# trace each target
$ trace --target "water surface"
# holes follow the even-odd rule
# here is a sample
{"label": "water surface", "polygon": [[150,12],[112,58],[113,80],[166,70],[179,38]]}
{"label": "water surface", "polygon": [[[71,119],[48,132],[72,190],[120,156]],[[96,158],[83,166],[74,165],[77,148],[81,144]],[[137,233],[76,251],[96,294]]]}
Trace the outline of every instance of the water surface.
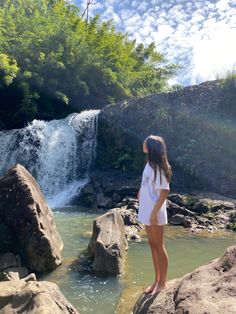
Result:
{"label": "water surface", "polygon": [[[142,242],[129,242],[129,249],[126,254],[125,272],[123,276],[113,277],[100,277],[87,273],[76,270],[72,267],[79,255],[88,245],[92,232],[93,220],[97,218],[101,213],[90,213],[83,209],[78,207],[64,207],[66,208],[54,210],[54,216],[58,230],[64,242],[63,258],[63,264],[50,274],[41,279],[50,280],[56,282],[68,300],[77,308],[80,313],[110,314],[115,313],[124,314],[131,313],[133,305],[146,286],[153,282],[154,274],[151,253],[144,229],[141,234]],[[167,225],[165,228],[165,244],[169,257],[168,280],[179,277],[193,270],[197,267],[215,258],[222,256],[228,246],[236,244],[236,233],[231,232],[217,233],[193,234],[186,228]]]}

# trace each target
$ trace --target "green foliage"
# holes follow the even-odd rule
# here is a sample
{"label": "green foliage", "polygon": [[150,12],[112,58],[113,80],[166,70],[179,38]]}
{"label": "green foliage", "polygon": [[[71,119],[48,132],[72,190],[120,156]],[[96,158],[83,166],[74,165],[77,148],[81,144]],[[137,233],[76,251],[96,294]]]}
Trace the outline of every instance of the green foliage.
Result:
{"label": "green foliage", "polygon": [[220,85],[221,83],[223,97],[222,106],[222,107],[218,109],[222,110],[220,111],[227,114],[232,117],[236,118],[236,73],[234,73],[221,80]]}
{"label": "green foliage", "polygon": [[97,140],[98,138],[97,148],[96,167],[103,168],[107,166],[109,167],[111,166],[115,168],[120,169],[124,171],[129,171],[133,173],[140,173],[144,163],[144,156],[142,152],[142,145],[134,138],[120,129],[113,126],[109,126],[105,121],[99,121],[98,129],[98,133]]}
{"label": "green foliage", "polygon": [[153,125],[159,125],[160,128],[160,124],[168,125],[170,126],[172,122],[172,117],[169,111],[169,110],[168,106],[164,105],[159,105],[156,113],[153,120]]}
{"label": "green foliage", "polygon": [[0,54],[0,87],[4,86],[2,85],[7,85],[7,86],[11,84],[13,80],[16,76],[18,71],[19,71],[19,67],[17,65],[16,60],[10,60],[9,56],[5,54],[1,53]]}
{"label": "green foliage", "polygon": [[[163,55],[157,52],[154,43],[146,47],[128,39],[128,35],[116,30],[112,21],[101,22],[98,15],[91,19],[88,23],[81,19],[79,8],[75,5],[70,5],[64,0],[2,0],[0,4],[0,99],[2,102],[1,95],[8,94],[7,90],[15,78],[20,87],[22,83],[28,85],[28,94],[32,93],[31,97],[27,96],[27,105],[23,107],[30,112],[25,121],[30,117],[41,118],[46,116],[50,118],[59,118],[53,115],[58,111],[59,116],[68,114],[68,111],[78,111],[95,107],[99,108],[108,103],[112,103],[133,96],[146,95],[150,93],[167,90],[169,78],[174,75],[178,67],[173,64],[168,64]],[[17,95],[11,105],[17,107],[24,99],[18,100]],[[42,105],[42,100],[46,99],[47,105]],[[11,128],[16,124],[11,119]]]}

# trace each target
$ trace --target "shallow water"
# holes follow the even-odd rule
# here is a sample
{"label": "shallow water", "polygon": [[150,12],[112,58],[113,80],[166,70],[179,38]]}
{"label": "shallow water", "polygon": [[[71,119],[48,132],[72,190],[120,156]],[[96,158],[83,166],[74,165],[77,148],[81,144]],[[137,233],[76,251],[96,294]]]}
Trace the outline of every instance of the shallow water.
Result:
{"label": "shallow water", "polygon": [[[68,300],[77,308],[80,313],[110,314],[115,313],[131,313],[133,305],[145,287],[153,281],[154,277],[154,271],[151,253],[144,229],[141,234],[142,242],[129,242],[129,249],[126,254],[125,272],[123,276],[117,277],[103,278],[73,269],[72,265],[76,260],[80,252],[86,248],[89,242],[92,232],[93,220],[101,214],[89,213],[82,209],[77,207],[66,207],[62,209],[54,210],[54,216],[58,230],[64,242],[63,258],[63,264],[49,275],[40,279],[43,280],[48,280],[56,282]],[[236,244],[236,233],[231,232],[217,233],[193,234],[183,227],[169,226],[165,226],[165,244],[169,257],[168,280],[182,276],[199,266],[215,258],[222,256],[226,248],[231,245]]]}

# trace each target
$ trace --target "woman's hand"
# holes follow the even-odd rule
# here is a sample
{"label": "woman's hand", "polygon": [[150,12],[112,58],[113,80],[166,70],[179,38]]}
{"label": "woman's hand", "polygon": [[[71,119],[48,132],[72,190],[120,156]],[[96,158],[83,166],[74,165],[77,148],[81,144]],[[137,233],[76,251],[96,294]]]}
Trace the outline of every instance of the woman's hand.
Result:
{"label": "woman's hand", "polygon": [[150,223],[156,225],[154,224],[158,224],[158,216],[157,218],[158,214],[156,211],[153,211],[151,214],[150,219]]}
{"label": "woman's hand", "polygon": [[163,189],[160,190],[160,195],[157,201],[154,206],[154,207],[150,216],[150,220],[151,224],[158,224],[158,217],[157,219],[158,213],[160,209],[167,197],[169,193],[169,190]]}

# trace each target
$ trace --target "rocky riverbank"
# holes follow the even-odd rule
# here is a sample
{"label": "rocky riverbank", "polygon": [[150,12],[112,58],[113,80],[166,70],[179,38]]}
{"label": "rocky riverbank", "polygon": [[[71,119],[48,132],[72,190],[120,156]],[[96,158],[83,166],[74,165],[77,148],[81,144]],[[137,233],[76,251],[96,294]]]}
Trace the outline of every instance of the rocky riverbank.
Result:
{"label": "rocky riverbank", "polygon": [[[126,173],[118,170],[104,171],[97,170],[92,173],[91,180],[83,188],[78,198],[74,200],[75,204],[82,205],[93,211],[97,211],[101,213],[113,208],[120,212],[124,220],[126,231],[126,235],[129,240],[139,240],[138,231],[145,227],[137,221],[138,205],[137,193],[140,186],[141,177],[130,176]],[[191,230],[191,232],[199,232],[204,231],[213,232],[219,230],[229,230],[236,231],[236,200],[216,193],[207,192],[203,192],[195,190],[191,194],[175,193],[171,191],[168,197],[167,206],[168,220],[169,224],[182,226]]]}
{"label": "rocky riverbank", "polygon": [[167,282],[168,287],[158,294],[152,295],[143,293],[138,299],[134,307],[133,312],[135,314],[145,314],[158,313],[163,314],[178,313],[201,314],[205,313],[214,314],[219,313],[236,314],[236,308],[235,298],[236,294],[236,246],[229,246],[222,257],[214,259],[208,263],[197,268],[193,271],[184,275],[183,277],[174,279]]}

